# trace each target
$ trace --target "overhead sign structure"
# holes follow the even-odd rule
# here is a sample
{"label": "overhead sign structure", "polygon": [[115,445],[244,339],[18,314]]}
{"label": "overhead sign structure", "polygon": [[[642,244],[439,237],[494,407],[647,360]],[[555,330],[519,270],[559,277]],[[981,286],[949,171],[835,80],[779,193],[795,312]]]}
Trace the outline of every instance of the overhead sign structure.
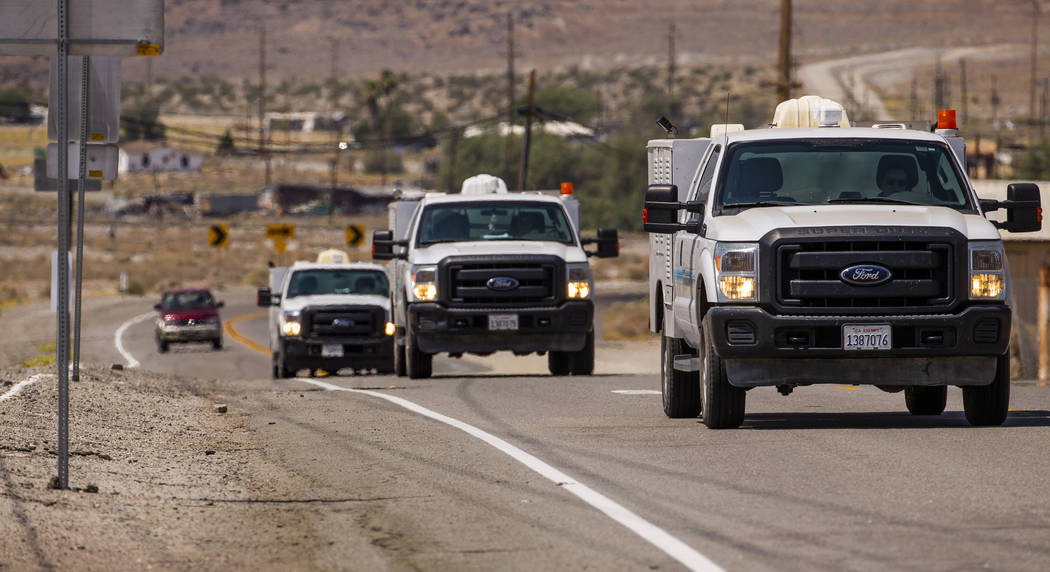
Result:
{"label": "overhead sign structure", "polygon": [[[91,143],[118,143],[120,133],[121,57],[89,57],[88,73],[89,83],[87,141]],[[67,89],[67,136],[70,141],[79,141],[81,120],[79,103],[82,99],[83,69],[83,56],[69,57]],[[50,94],[58,94],[58,58],[51,58]],[[58,141],[57,114],[48,113],[48,140]]]}
{"label": "overhead sign structure", "polygon": [[271,224],[266,226],[266,237],[272,240],[279,239],[291,239],[295,237],[295,225],[291,224]]}
{"label": "overhead sign structure", "polygon": [[[47,177],[47,165],[46,158],[42,157],[38,157],[34,159],[33,169],[34,177],[34,190],[39,191],[57,191],[57,179],[52,177]],[[97,179],[89,179],[84,181],[85,191],[101,191],[101,181]]]}
{"label": "overhead sign structure", "polygon": [[229,233],[227,225],[223,224],[216,224],[210,226],[208,230],[208,242],[210,246],[221,248],[227,248],[229,243]]}
{"label": "overhead sign structure", "polygon": [[354,224],[346,226],[346,242],[348,246],[357,247],[364,245],[365,233],[365,229],[363,225],[352,225]]}
{"label": "overhead sign structure", "polygon": [[[77,0],[68,2],[69,55],[140,56],[159,56],[164,50],[164,0]],[[58,25],[58,0],[3,0],[0,4],[0,55],[58,55],[56,36]]]}
{"label": "overhead sign structure", "polygon": [[[88,144],[86,148],[86,166],[85,177],[89,180],[116,180],[119,154],[118,146],[114,144],[102,144],[94,145]],[[67,178],[74,179],[79,179],[80,157],[80,143],[68,143]],[[49,143],[47,149],[47,177],[58,179],[58,143]]]}

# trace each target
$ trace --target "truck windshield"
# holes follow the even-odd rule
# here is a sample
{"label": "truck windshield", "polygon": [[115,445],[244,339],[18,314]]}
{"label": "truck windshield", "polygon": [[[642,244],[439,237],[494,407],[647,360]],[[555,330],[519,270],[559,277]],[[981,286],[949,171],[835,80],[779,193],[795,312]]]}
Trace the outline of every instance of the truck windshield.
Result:
{"label": "truck windshield", "polygon": [[436,204],[428,206],[422,213],[419,227],[418,246],[444,242],[508,240],[549,241],[571,244],[575,242],[563,209],[557,204],[534,202],[483,202]]}
{"label": "truck windshield", "polygon": [[927,141],[885,140],[810,139],[803,140],[739,143],[730,147],[724,164],[728,167],[719,184],[718,204],[726,210],[765,206],[838,204],[843,203],[877,203],[943,206],[965,211],[972,208],[965,182],[957,171],[945,145]]}
{"label": "truck windshield", "polygon": [[308,295],[341,294],[381,295],[386,296],[390,293],[386,275],[381,271],[357,269],[310,269],[295,271],[291,277],[286,298]]}

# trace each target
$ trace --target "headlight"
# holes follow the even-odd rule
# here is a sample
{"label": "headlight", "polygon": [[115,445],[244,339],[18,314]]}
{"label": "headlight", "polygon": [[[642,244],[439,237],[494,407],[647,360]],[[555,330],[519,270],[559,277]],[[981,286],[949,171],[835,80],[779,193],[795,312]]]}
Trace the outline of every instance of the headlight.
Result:
{"label": "headlight", "polygon": [[590,269],[588,264],[585,263],[581,264],[571,264],[567,265],[567,297],[570,299],[585,299],[589,297],[593,284]]}
{"label": "headlight", "polygon": [[282,312],[280,316],[280,331],[285,336],[299,336],[301,332],[301,324],[299,318],[299,312]]}
{"label": "headlight", "polygon": [[970,299],[1005,300],[1005,284],[1004,263],[1005,257],[1002,244],[997,242],[989,243],[975,243],[970,245],[969,252]]}
{"label": "headlight", "polygon": [[436,270],[436,266],[416,266],[412,268],[410,285],[411,285],[410,291],[414,301],[431,301],[437,299],[437,291]]}
{"label": "headlight", "polygon": [[387,322],[385,326],[385,333],[387,336],[391,336],[395,334],[396,330],[396,325],[392,322]]}
{"label": "headlight", "polygon": [[715,248],[714,261],[719,301],[758,301],[758,248],[756,244],[748,243],[717,243]]}

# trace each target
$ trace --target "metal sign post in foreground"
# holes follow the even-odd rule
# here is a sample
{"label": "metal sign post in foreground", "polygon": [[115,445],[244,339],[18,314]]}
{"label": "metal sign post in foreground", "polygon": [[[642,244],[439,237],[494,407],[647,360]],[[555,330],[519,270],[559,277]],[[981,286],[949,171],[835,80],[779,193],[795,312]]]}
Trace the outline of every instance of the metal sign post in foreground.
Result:
{"label": "metal sign post in foreground", "polygon": [[[70,234],[70,198],[67,167],[68,156],[67,111],[68,86],[67,81],[68,46],[68,9],[67,0],[57,0],[57,66],[58,72],[57,115],[58,157],[57,189],[58,199],[58,248],[60,258],[69,252]],[[58,489],[68,489],[68,434],[69,316],[69,267],[61,262],[58,266],[58,296],[56,361],[58,380]]]}

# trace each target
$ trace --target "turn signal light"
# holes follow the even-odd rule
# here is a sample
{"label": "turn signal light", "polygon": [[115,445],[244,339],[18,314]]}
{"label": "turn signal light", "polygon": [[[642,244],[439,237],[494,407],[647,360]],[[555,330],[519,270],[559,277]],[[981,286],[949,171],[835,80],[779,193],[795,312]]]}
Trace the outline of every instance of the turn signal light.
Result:
{"label": "turn signal light", "polygon": [[394,335],[396,328],[395,324],[391,322],[387,322],[385,326],[385,334],[389,336]]}

